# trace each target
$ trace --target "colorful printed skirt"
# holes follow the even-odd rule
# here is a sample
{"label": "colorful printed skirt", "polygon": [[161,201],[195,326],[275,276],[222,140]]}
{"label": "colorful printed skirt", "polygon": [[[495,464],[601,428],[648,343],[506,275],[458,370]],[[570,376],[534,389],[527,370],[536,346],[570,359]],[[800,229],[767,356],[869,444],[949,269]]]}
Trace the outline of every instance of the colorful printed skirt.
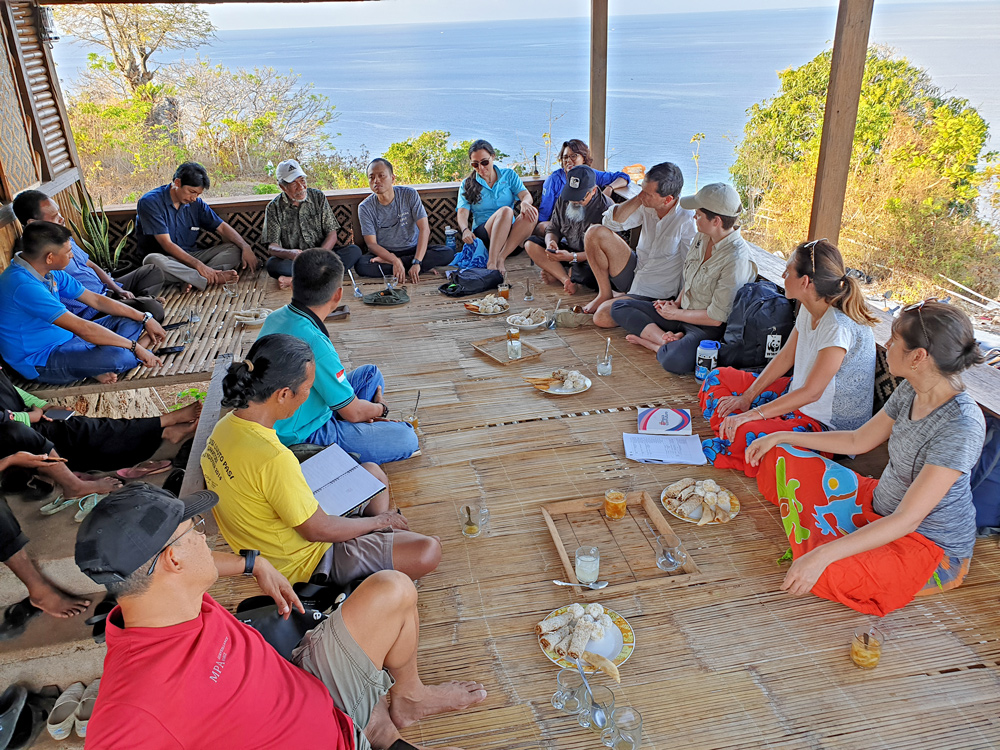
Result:
{"label": "colorful printed skirt", "polygon": [[[734,441],[724,440],[720,434],[723,418],[716,415],[716,407],[722,398],[746,392],[757,378],[757,374],[727,367],[711,371],[702,384],[699,395],[703,416],[709,420],[715,437],[702,441],[704,454],[716,468],[729,468],[743,471],[747,477],[756,477],[760,467],[747,465],[744,460],[746,447],[760,436],[783,431],[808,432],[821,432],[824,428],[822,423],[797,411],[777,417],[749,421],[739,426]],[[753,401],[751,408],[769,403],[787,392],[792,379],[785,377],[777,380]]]}
{"label": "colorful printed skirt", "polygon": [[[864,477],[818,454],[780,444],[769,452],[761,462],[757,482],[764,497],[779,507],[783,526],[795,559],[823,544],[845,535],[881,517],[872,509],[872,497],[879,480]],[[968,571],[970,559],[947,558],[939,546],[921,534],[914,532],[881,547],[840,560],[827,567],[811,591],[815,595],[844,604],[862,613],[882,616],[907,604],[916,596],[942,592],[959,586]]]}

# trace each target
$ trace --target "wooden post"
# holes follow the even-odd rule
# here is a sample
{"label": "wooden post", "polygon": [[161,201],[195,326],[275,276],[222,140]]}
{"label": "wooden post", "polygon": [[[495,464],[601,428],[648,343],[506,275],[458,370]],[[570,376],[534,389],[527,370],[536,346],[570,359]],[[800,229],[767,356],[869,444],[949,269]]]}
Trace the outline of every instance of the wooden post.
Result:
{"label": "wooden post", "polygon": [[602,171],[606,169],[605,143],[606,139],[607,66],[608,34],[608,0],[591,0],[591,48],[590,71],[590,107],[589,144],[595,169]]}
{"label": "wooden post", "polygon": [[832,57],[831,69],[815,184],[809,233],[810,240],[825,237],[834,243],[838,243],[853,145],[874,0],[840,0]]}

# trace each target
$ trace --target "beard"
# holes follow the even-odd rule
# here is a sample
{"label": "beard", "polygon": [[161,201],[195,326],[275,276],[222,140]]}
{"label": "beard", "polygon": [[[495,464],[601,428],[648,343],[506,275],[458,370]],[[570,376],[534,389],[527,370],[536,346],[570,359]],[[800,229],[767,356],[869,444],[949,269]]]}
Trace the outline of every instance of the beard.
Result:
{"label": "beard", "polygon": [[583,221],[585,216],[585,208],[584,206],[572,203],[567,203],[565,210],[565,216],[568,222],[575,223],[579,223]]}

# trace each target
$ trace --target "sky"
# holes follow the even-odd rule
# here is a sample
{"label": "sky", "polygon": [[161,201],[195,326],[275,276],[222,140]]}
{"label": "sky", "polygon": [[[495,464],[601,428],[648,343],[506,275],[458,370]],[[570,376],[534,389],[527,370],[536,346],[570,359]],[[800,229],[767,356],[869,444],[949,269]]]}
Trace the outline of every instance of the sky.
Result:
{"label": "sky", "polygon": [[[589,16],[591,0],[508,0],[485,2],[481,0],[380,0],[375,2],[283,3],[231,3],[205,6],[214,24],[221,30],[422,23],[436,23],[454,21],[470,22],[499,20],[538,19]],[[610,15],[641,15],[659,13],[699,12],[787,8],[837,7],[838,0],[683,0],[609,0]],[[876,0],[876,6],[904,2],[931,3],[941,0]]]}

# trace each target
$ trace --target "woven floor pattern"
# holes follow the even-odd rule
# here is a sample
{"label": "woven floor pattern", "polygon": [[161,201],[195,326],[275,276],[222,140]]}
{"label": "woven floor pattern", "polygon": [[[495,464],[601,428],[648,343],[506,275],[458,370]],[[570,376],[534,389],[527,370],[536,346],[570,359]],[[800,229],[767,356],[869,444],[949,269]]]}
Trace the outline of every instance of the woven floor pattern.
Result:
{"label": "woven floor pattern", "polygon": [[[636,651],[623,667],[617,705],[630,704],[643,713],[643,748],[666,750],[676,748],[1000,748],[1000,621],[997,604],[1000,557],[995,540],[979,542],[968,582],[957,591],[921,599],[880,621],[815,597],[794,599],[778,591],[787,567],[776,562],[786,548],[777,508],[762,499],[753,481],[733,472],[626,462],[620,433],[635,431],[637,406],[651,404],[697,409],[695,380],[664,374],[650,353],[627,344],[622,331],[601,332],[592,327],[523,334],[545,354],[530,363],[502,366],[472,350],[471,342],[504,333],[503,318],[476,317],[425,281],[408,287],[412,302],[399,308],[369,308],[347,295],[352,319],[328,325],[345,364],[377,363],[387,377],[387,401],[395,411],[411,405],[420,389],[421,457],[387,465],[393,497],[416,531],[440,535],[445,553],[440,567],[420,582],[421,638],[419,664],[425,682],[474,678],[488,686],[488,700],[468,710],[426,720],[403,733],[413,743],[481,750],[578,749],[599,747],[598,737],[549,705],[558,669],[541,653],[532,627],[551,610],[574,601],[573,591],[550,584],[565,573],[537,506],[552,501],[596,496],[626,480],[657,498],[664,485],[684,476],[712,477],[739,495],[743,511],[730,525],[699,527],[668,517],[702,574],[679,586],[653,579],[616,593],[613,586],[587,597],[623,614],[635,630]],[[613,578],[625,563],[614,555],[654,556],[651,538],[644,525],[630,516],[615,531],[601,568]],[[511,263],[511,308],[554,307],[557,290],[537,284],[537,273],[520,258]],[[548,397],[521,381],[521,375],[544,375],[558,367],[578,369],[594,381],[592,389],[576,396]],[[870,673],[855,668],[848,657],[853,629],[875,623],[889,635],[879,667]],[[484,500],[491,510],[491,534],[472,540],[461,536],[457,513],[461,503]],[[255,592],[243,582],[222,582],[216,590],[228,606]],[[615,372],[608,378],[596,377],[596,360],[603,349],[610,334]],[[574,531],[610,541],[612,532],[597,518]],[[288,299],[268,281],[265,306],[278,307]],[[536,301],[521,302],[530,274]],[[710,430],[699,416],[694,426],[704,437]],[[581,292],[572,302],[583,304],[590,298]]]}

